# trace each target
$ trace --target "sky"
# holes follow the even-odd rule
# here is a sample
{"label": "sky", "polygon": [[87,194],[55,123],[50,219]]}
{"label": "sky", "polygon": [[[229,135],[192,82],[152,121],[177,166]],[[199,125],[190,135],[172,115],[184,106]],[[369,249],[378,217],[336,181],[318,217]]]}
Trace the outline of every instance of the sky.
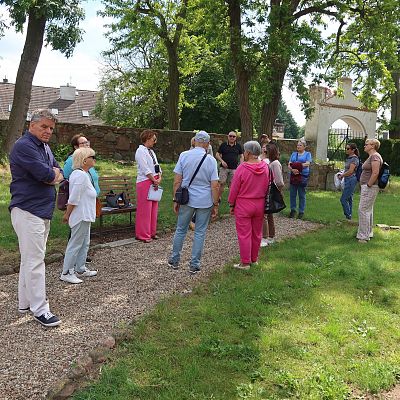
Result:
{"label": "sky", "polygon": [[[106,31],[103,25],[106,21],[95,13],[104,7],[99,0],[88,0],[82,3],[86,16],[81,26],[85,31],[82,42],[77,45],[72,56],[68,59],[59,52],[50,49],[52,47],[43,48],[33,81],[34,85],[40,86],[57,87],[67,84],[74,86],[81,90],[98,90],[98,86],[101,75],[101,52],[108,48],[108,42],[104,35]],[[12,27],[5,31],[5,36],[0,39],[0,80],[7,78],[9,82],[15,83],[16,75],[26,35],[16,33]],[[305,124],[305,117],[300,108],[299,102],[295,94],[284,86],[282,96],[297,123],[301,126]],[[0,15],[7,18],[7,12],[4,6],[0,6]]]}

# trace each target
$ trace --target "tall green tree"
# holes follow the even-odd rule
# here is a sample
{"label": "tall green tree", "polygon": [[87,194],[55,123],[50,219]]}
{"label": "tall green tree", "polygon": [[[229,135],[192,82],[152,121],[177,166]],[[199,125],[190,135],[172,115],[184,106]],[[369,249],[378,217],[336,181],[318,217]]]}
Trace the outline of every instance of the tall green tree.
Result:
{"label": "tall green tree", "polygon": [[189,0],[123,0],[104,0],[105,10],[100,14],[112,17],[117,20],[110,25],[110,31],[108,36],[114,48],[119,50],[133,48],[140,40],[140,35],[146,35],[150,33],[157,36],[161,41],[165,48],[168,64],[168,102],[167,106],[168,114],[168,127],[171,129],[179,129],[179,102],[180,92],[179,51],[182,35],[186,22],[187,9]]}
{"label": "tall green tree", "polygon": [[0,0],[0,4],[5,5],[11,19],[11,23],[17,32],[22,32],[25,22],[28,21],[24,46],[16,78],[13,103],[4,144],[5,151],[9,153],[16,139],[20,136],[25,123],[31,97],[32,83],[43,45],[44,41],[54,49],[61,51],[67,58],[72,54],[73,50],[82,37],[82,31],[79,27],[79,23],[84,17],[83,9],[79,5],[79,0],[25,0],[21,1],[9,0]]}

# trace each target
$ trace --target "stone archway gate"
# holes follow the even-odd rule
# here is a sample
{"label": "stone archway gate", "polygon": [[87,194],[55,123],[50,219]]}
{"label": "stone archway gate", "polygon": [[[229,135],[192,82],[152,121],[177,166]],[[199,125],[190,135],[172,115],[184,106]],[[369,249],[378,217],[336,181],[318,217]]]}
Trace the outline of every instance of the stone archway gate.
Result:
{"label": "stone archway gate", "polygon": [[314,112],[310,119],[306,120],[305,133],[305,139],[314,141],[316,144],[316,149],[315,158],[323,161],[327,160],[328,150],[328,140],[330,128],[334,122],[340,119],[347,123],[352,132],[357,132],[357,136],[375,138],[377,113],[376,110],[372,110],[365,108],[352,92],[352,80],[349,78],[342,78],[340,82],[343,92],[342,96],[339,97],[336,93],[332,93],[328,88],[314,85],[310,87],[310,99],[311,103],[314,108]]}

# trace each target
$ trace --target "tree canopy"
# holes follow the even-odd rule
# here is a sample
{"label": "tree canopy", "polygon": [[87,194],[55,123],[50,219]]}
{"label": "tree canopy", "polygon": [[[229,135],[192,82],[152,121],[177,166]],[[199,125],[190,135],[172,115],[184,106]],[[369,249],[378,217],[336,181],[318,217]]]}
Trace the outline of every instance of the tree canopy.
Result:
{"label": "tree canopy", "polygon": [[[115,113],[118,109],[118,103],[123,99],[123,106],[134,108],[132,114],[139,116],[129,123],[142,123],[141,116],[160,126],[167,112],[169,126],[179,126],[171,124],[172,108],[185,129],[213,126],[224,131],[228,125],[238,127],[246,140],[252,138],[255,132],[271,134],[274,122],[278,115],[282,89],[284,84],[297,93],[307,116],[312,112],[308,102],[308,83],[330,83],[345,75],[355,78],[355,88],[364,104],[370,107],[387,106],[395,87],[392,71],[399,67],[399,2],[395,0],[343,0],[312,1],[308,0],[207,0],[133,1],[105,0],[107,5],[105,14],[117,19],[110,27],[111,50],[105,53],[106,58],[112,56],[112,62],[108,59],[103,82],[105,102],[100,110]],[[171,93],[171,56],[167,44],[174,41],[178,26],[180,34],[174,55],[174,80],[175,92]],[[335,34],[326,34],[327,28]]]}

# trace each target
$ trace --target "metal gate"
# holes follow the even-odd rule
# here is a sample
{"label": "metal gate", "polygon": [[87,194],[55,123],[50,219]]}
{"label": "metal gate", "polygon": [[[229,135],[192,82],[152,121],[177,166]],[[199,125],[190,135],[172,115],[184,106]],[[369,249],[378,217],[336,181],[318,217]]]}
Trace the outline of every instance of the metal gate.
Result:
{"label": "metal gate", "polygon": [[341,161],[345,160],[346,156],[345,150],[347,143],[351,142],[354,139],[364,139],[365,135],[363,132],[355,132],[348,127],[346,128],[330,128],[328,135],[328,143],[327,156],[329,160]]}

